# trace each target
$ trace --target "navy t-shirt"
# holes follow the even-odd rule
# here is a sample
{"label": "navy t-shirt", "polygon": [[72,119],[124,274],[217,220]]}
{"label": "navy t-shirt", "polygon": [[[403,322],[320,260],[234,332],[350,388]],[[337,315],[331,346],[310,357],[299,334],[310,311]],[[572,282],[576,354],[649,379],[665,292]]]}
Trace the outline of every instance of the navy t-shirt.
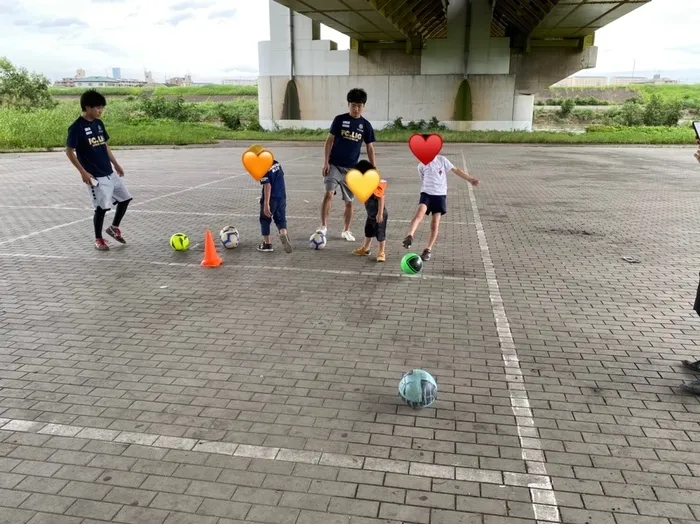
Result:
{"label": "navy t-shirt", "polygon": [[335,139],[330,153],[329,164],[340,167],[351,168],[355,166],[359,160],[362,143],[369,144],[376,141],[374,131],[369,121],[362,117],[354,118],[348,113],[338,116],[334,119],[330,129],[330,134],[334,135]]}
{"label": "navy t-shirt", "polygon": [[[266,184],[270,184],[271,188],[270,200],[279,199],[286,199],[286,194],[283,170],[279,162],[275,160],[271,168],[260,181],[263,186]],[[263,199],[262,201],[264,204],[264,186],[262,195]]]}
{"label": "navy t-shirt", "polygon": [[98,119],[91,122],[81,116],[69,127],[66,146],[76,150],[77,158],[84,169],[94,177],[103,177],[111,175],[113,171],[111,162],[109,158],[106,145],[109,137],[102,121]]}

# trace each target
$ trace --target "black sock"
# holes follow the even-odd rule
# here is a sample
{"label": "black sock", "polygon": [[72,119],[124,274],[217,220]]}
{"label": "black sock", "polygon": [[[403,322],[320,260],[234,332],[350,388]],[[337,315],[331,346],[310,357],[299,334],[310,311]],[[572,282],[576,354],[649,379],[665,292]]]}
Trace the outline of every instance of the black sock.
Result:
{"label": "black sock", "polygon": [[118,202],[115,215],[112,225],[115,227],[119,227],[121,221],[125,215],[128,206],[131,200],[129,200],[122,202]]}
{"label": "black sock", "polygon": [[107,210],[97,207],[99,208],[95,209],[93,220],[95,235],[95,239],[102,239],[102,232],[105,215]]}

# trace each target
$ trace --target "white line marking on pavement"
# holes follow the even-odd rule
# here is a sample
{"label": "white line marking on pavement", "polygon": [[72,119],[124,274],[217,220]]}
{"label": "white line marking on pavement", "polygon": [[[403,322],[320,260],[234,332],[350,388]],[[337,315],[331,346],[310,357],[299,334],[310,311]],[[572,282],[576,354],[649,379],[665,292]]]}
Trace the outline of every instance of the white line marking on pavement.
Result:
{"label": "white line marking on pavement", "polygon": [[[246,176],[246,173],[226,177],[201,184],[161,195],[145,200],[136,202],[129,207],[131,208],[142,205],[162,199],[177,195],[235,178]],[[0,241],[0,246],[9,244],[19,240],[29,238],[62,228],[86,221],[92,220],[92,216],[87,218],[57,225],[41,230],[32,232],[27,234],[2,241]],[[305,158],[311,155],[305,155],[286,162],[291,162]]]}
{"label": "white line marking on pavement", "polygon": [[[105,429],[14,419],[0,418],[0,427],[2,431],[37,434],[72,438],[178,450],[290,462],[379,471],[388,471],[386,461],[365,456],[252,445],[229,442],[216,441]],[[427,463],[394,460],[390,465],[392,472],[396,468],[413,475],[431,478],[465,480],[473,479],[480,482],[519,486],[527,475],[507,472],[474,470],[452,466],[437,466]]]}
{"label": "white line marking on pavement", "polygon": [[[515,416],[522,454],[528,474],[519,476],[512,481],[530,490],[535,518],[538,522],[560,522],[560,515],[550,476],[547,474],[544,456],[538,430],[535,425],[517,353],[499,287],[494,265],[491,258],[488,244],[475,197],[473,187],[468,185],[469,195],[480,248],[482,261],[486,275],[490,299],[495,320],[504,363],[512,411]],[[462,158],[463,170],[467,168],[463,150]]]}
{"label": "white line marking on pavement", "polygon": [[[32,232],[27,234],[2,241],[0,241],[0,246],[9,244],[19,240],[30,238],[35,236],[83,222],[92,220],[92,216],[66,223],[55,225],[45,229]],[[191,191],[195,189],[227,180],[244,175],[235,175],[215,180],[201,185],[169,193],[134,203],[132,207],[152,202],[161,199]],[[61,209],[59,208],[50,208],[53,209]]]}
{"label": "white line marking on pavement", "polygon": [[[250,218],[258,218],[260,214],[221,213],[156,210],[134,209],[130,207],[127,213],[132,214],[154,214],[184,216],[200,216],[223,217]],[[12,205],[0,205],[0,209],[15,209],[38,210],[85,211],[92,211],[92,207],[70,207],[48,206]],[[300,216],[288,215],[287,219],[304,220],[317,220],[319,216]],[[461,222],[443,221],[441,220],[440,224],[455,225],[470,225],[470,222]],[[406,223],[410,223],[412,220],[404,219],[399,219],[391,218],[392,222]],[[339,221],[344,220],[340,217],[328,217],[332,221]],[[88,219],[81,219],[76,222],[84,221]]]}
{"label": "white line marking on pavement", "polygon": [[[386,273],[369,271],[341,270],[273,266],[261,265],[242,265],[225,262],[219,269],[231,268],[237,271],[242,269],[289,272],[296,272],[318,274],[364,276],[395,278],[460,281],[473,281],[475,278],[440,275],[426,275],[422,274],[412,275],[401,273]],[[90,257],[79,257],[56,255],[19,253],[0,253],[0,257],[20,259],[61,260],[84,262],[100,261],[102,263],[132,264],[197,268],[201,267],[199,263],[133,260],[124,258]]]}

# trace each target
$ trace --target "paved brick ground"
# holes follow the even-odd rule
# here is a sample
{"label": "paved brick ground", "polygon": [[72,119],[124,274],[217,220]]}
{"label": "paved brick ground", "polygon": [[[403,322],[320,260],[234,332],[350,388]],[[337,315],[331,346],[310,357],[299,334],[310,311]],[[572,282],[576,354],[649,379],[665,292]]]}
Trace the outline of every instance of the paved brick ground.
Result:
{"label": "paved brick ground", "polygon": [[[700,358],[695,333],[700,323],[691,308],[697,283],[698,171],[691,150],[448,145],[444,151],[459,166],[463,158],[483,183],[473,191],[455,176],[450,181],[449,209],[435,253],[422,278],[400,277],[401,241],[416,205],[419,187],[414,161],[404,146],[379,145],[379,165],[388,182],[389,248],[386,265],[349,255],[354,246],[340,239],[342,205],[334,200],[329,245],[323,252],[312,252],[305,243],[317,224],[321,187],[318,146],[269,145],[287,171],[289,225],[296,252],[256,253],[259,187],[240,169],[241,148],[118,151],[135,201],[122,227],[130,245],[99,254],[91,246],[91,210],[80,181],[62,154],[0,156],[0,454],[0,524],[128,524],[339,523],[514,524],[557,521],[575,524],[686,524],[700,520],[700,403],[675,389],[690,377],[679,368],[681,358]],[[403,406],[395,391],[401,373],[416,366],[429,370],[439,381],[438,403],[418,412]],[[218,229],[235,224],[244,239],[239,249],[219,253],[226,262],[218,269],[200,268],[204,228]],[[185,231],[196,245],[187,254],[170,251],[168,237]],[[360,239],[365,211],[358,205],[353,230]],[[429,229],[425,222],[417,238],[419,251]],[[640,257],[640,265],[622,261],[626,255]]]}

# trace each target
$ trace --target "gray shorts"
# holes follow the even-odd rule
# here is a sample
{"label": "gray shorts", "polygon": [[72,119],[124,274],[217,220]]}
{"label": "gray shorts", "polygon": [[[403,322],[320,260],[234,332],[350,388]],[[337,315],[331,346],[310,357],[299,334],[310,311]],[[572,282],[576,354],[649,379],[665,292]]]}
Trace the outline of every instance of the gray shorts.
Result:
{"label": "gray shorts", "polygon": [[338,186],[340,187],[342,198],[345,202],[352,202],[354,199],[354,195],[345,183],[345,177],[350,168],[340,167],[334,165],[330,165],[329,172],[324,178],[325,187],[326,191],[331,192],[336,191]]}
{"label": "gray shorts", "polygon": [[114,173],[105,177],[96,177],[97,185],[89,188],[88,189],[94,208],[100,207],[101,209],[108,210],[118,203],[132,199],[132,197],[125,185],[123,178]]}

